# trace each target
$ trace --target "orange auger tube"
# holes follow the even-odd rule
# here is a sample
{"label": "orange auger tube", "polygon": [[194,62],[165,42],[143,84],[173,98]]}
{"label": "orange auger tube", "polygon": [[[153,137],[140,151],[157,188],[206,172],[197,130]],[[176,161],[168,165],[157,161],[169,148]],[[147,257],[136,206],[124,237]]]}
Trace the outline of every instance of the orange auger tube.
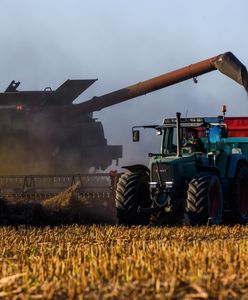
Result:
{"label": "orange auger tube", "polygon": [[248,76],[246,67],[230,52],[226,52],[226,53],[210,58],[164,74],[153,78],[121,89],[98,97],[93,97],[92,99],[76,105],[75,109],[75,113],[84,113],[98,111],[102,109],[128,100],[166,87],[201,75],[218,69],[221,72],[245,87],[248,92]]}

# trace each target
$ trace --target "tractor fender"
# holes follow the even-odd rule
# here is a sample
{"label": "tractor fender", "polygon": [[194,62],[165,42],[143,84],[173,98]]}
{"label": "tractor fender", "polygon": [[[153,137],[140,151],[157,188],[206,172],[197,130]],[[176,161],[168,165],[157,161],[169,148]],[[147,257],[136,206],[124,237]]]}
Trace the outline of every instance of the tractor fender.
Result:
{"label": "tractor fender", "polygon": [[227,177],[230,178],[234,178],[236,173],[236,169],[238,164],[240,161],[243,161],[247,162],[247,157],[241,154],[231,154],[229,158],[229,162],[227,170]]}
{"label": "tractor fender", "polygon": [[149,167],[148,169],[145,165],[139,164],[135,164],[137,165],[123,166],[121,167],[124,168],[131,172],[135,173],[146,174],[144,175],[149,175],[150,172]]}

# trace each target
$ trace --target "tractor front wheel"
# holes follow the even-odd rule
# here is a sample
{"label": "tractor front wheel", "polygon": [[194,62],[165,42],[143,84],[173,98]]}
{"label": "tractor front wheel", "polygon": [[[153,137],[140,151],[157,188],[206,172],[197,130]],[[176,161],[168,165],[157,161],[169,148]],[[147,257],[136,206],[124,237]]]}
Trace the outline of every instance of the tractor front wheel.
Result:
{"label": "tractor front wheel", "polygon": [[148,177],[146,174],[127,172],[121,176],[117,185],[116,196],[115,200],[117,212],[117,216],[119,224],[128,225],[145,225],[149,224],[150,215],[138,214],[138,206],[144,207],[148,207],[152,204],[149,196],[149,192]]}
{"label": "tractor front wheel", "polygon": [[222,220],[223,206],[223,201],[222,188],[220,180],[217,175],[207,174],[192,180],[189,184],[187,193],[186,208],[186,215],[188,223],[192,225],[206,225],[210,221],[211,224],[220,224]]}

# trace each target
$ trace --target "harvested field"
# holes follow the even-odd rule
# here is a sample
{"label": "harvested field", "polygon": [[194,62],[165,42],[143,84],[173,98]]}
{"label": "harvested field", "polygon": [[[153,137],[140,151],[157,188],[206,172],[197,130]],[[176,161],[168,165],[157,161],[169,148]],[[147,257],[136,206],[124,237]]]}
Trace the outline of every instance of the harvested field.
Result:
{"label": "harvested field", "polygon": [[1,251],[0,268],[1,272],[0,287],[0,299],[248,299],[248,226],[223,227],[219,226],[194,228],[188,227],[174,228],[162,227],[156,228],[142,227],[94,226],[73,225],[69,226],[36,228],[23,226],[15,228],[11,227],[0,227],[0,246]]}

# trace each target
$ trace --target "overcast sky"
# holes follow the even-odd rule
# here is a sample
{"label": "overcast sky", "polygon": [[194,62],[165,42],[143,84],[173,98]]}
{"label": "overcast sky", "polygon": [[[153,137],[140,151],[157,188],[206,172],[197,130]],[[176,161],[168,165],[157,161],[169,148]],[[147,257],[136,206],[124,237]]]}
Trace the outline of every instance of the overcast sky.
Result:
{"label": "overcast sky", "polygon": [[[22,81],[20,89],[42,89],[47,86],[56,88],[67,79],[96,78],[100,79],[78,100],[83,101],[95,95],[100,95],[161,74],[216,55],[230,50],[248,67],[248,40],[247,36],[248,12],[248,1],[244,0],[212,0],[206,1],[192,0],[182,1],[152,0],[10,0],[0,0],[0,28],[1,50],[0,60],[1,72],[0,89],[4,90],[12,79]],[[124,158],[121,164],[140,162],[146,161],[145,153],[153,150],[150,137],[142,136],[143,141],[139,145],[131,143],[131,126],[136,125],[160,123],[165,116],[174,116],[176,111],[190,115],[219,115],[222,103],[228,106],[228,115],[248,115],[248,98],[242,87],[216,71],[199,77],[196,85],[191,80],[115,106],[96,113],[94,116],[101,120],[105,129],[105,134],[110,144],[124,144]]]}

